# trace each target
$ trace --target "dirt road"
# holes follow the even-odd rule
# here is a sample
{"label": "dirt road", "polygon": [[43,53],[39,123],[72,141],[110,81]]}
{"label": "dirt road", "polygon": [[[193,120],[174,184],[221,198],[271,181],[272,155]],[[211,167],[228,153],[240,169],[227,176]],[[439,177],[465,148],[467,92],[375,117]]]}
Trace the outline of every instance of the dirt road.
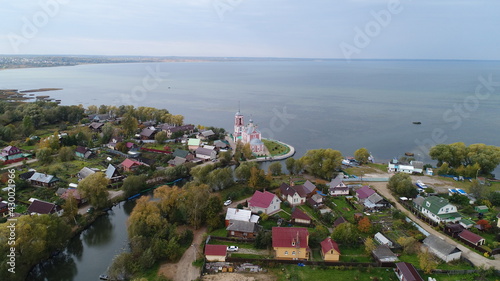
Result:
{"label": "dirt road", "polygon": [[198,257],[198,252],[202,252],[199,246],[201,243],[203,238],[203,234],[208,230],[206,228],[202,228],[194,231],[193,246],[187,249],[185,253],[177,263],[165,263],[161,265],[157,275],[163,275],[169,279],[175,281],[186,281],[195,280],[200,277],[201,269],[192,265],[192,264]]}

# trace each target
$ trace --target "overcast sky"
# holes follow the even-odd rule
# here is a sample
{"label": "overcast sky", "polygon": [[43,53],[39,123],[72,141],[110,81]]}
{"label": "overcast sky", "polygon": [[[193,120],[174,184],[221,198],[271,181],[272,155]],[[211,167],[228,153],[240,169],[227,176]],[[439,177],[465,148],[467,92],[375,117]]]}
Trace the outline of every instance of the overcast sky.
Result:
{"label": "overcast sky", "polygon": [[[89,0],[82,1],[68,0],[13,1],[0,0],[0,54],[51,54],[108,55],[183,56],[253,57],[276,57],[378,59],[473,59],[500,60],[500,31],[500,1],[484,0],[242,0]],[[49,8],[41,6],[48,2]]]}

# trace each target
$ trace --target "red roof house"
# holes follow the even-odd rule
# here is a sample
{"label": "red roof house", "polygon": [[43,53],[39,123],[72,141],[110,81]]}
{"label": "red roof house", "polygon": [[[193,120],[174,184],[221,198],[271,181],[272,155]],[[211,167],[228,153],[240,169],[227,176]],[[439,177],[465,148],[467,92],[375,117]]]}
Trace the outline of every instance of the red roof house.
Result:
{"label": "red roof house", "polygon": [[28,213],[31,214],[40,214],[38,215],[47,214],[52,214],[58,212],[57,207],[55,204],[39,200],[34,200],[30,205],[28,208]]}
{"label": "red roof house", "polygon": [[424,281],[423,279],[412,264],[405,262],[397,262],[396,265],[395,272],[399,280],[404,281]]}
{"label": "red roof house", "polygon": [[303,224],[309,225],[311,222],[311,218],[301,210],[300,209],[296,207],[292,213],[291,218],[294,223]]}
{"label": "red roof house", "polygon": [[280,211],[280,206],[281,200],[274,194],[267,191],[262,192],[260,191],[256,191],[248,203],[248,206],[252,213],[257,213],[261,212],[263,213],[270,214]]}
{"label": "red roof house", "polygon": [[362,202],[367,198],[376,192],[368,186],[363,186],[363,187],[357,190],[356,191],[356,197],[358,201]]}
{"label": "red roof house", "polygon": [[322,251],[321,251],[323,259],[326,261],[339,261],[340,257],[340,252],[338,244],[329,237],[328,237],[320,243]]}
{"label": "red roof house", "polygon": [[309,233],[307,228],[291,227],[272,227],[272,246],[275,251],[275,255],[276,259],[297,260],[305,260],[309,259],[310,254],[310,250],[308,244]]}
{"label": "red roof house", "polygon": [[462,230],[464,231],[460,232],[458,236],[464,240],[477,246],[483,245],[485,243],[485,239],[478,235],[468,230]]}
{"label": "red roof house", "polygon": [[225,261],[225,260],[227,253],[227,246],[225,245],[214,245],[208,244],[206,245],[205,246],[205,256],[208,262],[209,261]]}
{"label": "red roof house", "polygon": [[143,165],[143,164],[137,161],[127,158],[120,164],[122,168],[123,166],[124,171],[131,171],[137,168],[138,166]]}

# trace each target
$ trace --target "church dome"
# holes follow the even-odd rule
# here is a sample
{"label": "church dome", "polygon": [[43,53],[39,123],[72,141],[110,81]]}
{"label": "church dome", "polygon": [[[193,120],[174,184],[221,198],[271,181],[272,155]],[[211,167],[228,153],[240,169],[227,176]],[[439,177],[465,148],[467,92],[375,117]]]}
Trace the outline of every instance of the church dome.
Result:
{"label": "church dome", "polygon": [[250,143],[252,145],[262,145],[263,143],[260,139],[256,138],[255,138],[251,140]]}
{"label": "church dome", "polygon": [[236,112],[235,116],[243,116],[240,112],[239,110],[238,112]]}

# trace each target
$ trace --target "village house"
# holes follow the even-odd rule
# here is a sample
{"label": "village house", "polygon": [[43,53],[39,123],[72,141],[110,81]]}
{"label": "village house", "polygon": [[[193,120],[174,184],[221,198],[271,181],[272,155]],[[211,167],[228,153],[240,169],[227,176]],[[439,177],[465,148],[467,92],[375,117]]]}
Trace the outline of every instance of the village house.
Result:
{"label": "village house", "polygon": [[418,173],[422,173],[423,171],[423,162],[419,161],[410,161],[409,163],[405,162],[401,162],[396,159],[394,159],[388,162],[388,172],[392,172],[395,173],[400,172],[410,174]]}
{"label": "village house", "polygon": [[310,249],[308,244],[309,234],[307,228],[289,227],[272,227],[272,246],[274,250],[276,259],[287,260],[308,260],[310,256]]}
{"label": "village house", "polygon": [[346,218],[340,217],[336,219],[333,224],[333,228],[335,228],[341,224],[344,223],[349,222],[345,219]]}
{"label": "village house", "polygon": [[88,127],[92,130],[90,131],[97,132],[101,132],[102,128],[104,125],[104,123],[92,122]]}
{"label": "village house", "polygon": [[423,244],[427,247],[429,251],[439,258],[445,262],[449,262],[451,261],[460,259],[461,255],[461,250],[455,246],[448,243],[444,240],[434,235],[431,235],[423,240]]}
{"label": "village house", "polygon": [[315,194],[306,200],[307,204],[316,209],[321,207],[324,205],[323,200],[323,196],[322,196],[319,194]]}
{"label": "village house", "polygon": [[141,140],[153,140],[156,133],[156,131],[153,126],[152,128],[145,128],[141,131],[139,135]]}
{"label": "village house", "polygon": [[36,199],[34,199],[30,205],[27,210],[30,215],[35,215],[52,214],[57,213],[59,216],[62,215],[62,210],[56,205],[52,203],[47,202]]}
{"label": "village house", "polygon": [[306,201],[308,193],[308,191],[303,185],[291,186],[285,183],[282,183],[279,189],[280,191],[281,196],[282,200],[289,202],[291,206],[295,206],[304,204]]}
{"label": "village house", "polygon": [[386,264],[391,264],[399,260],[398,259],[397,257],[391,250],[387,245],[379,245],[377,248],[372,251],[372,254],[378,264],[382,266]]}
{"label": "village house", "polygon": [[43,173],[35,172],[28,180],[30,184],[34,186],[45,187],[53,187],[59,180],[58,178],[52,175],[48,175]]}
{"label": "village house", "polygon": [[174,167],[179,166],[187,162],[187,159],[181,157],[175,156],[174,159],[169,160],[168,163],[170,167]]}
{"label": "village house", "polygon": [[383,235],[383,234],[379,232],[374,235],[374,240],[378,242],[379,244],[389,246],[387,247],[392,247],[394,246],[393,242]]}
{"label": "village house", "polygon": [[332,196],[340,196],[349,195],[349,188],[344,184],[343,179],[343,174],[339,174],[326,185],[329,187],[329,194]]}
{"label": "village house", "polygon": [[338,244],[329,237],[328,237],[320,243],[321,247],[321,252],[323,260],[327,262],[338,262],[340,259],[340,255],[341,255]]}
{"label": "village house", "polygon": [[365,208],[369,209],[370,210],[381,210],[387,208],[391,206],[389,202],[377,193],[375,192],[367,198],[366,199],[363,204],[364,204]]}
{"label": "village house", "polygon": [[225,219],[225,227],[229,226],[230,221],[240,221],[257,223],[260,217],[257,215],[253,215],[251,211],[249,210],[240,209],[234,208],[227,208]]}
{"label": "village house", "polygon": [[469,219],[461,218],[459,222],[459,224],[465,228],[465,229],[469,229],[475,225],[475,222]]}
{"label": "village house", "polygon": [[414,207],[421,213],[433,221],[437,223],[444,222],[453,222],[460,221],[461,215],[457,211],[457,207],[449,203],[447,199],[435,196],[430,196],[425,198],[421,197],[417,197],[413,202]]}
{"label": "village house", "polygon": [[90,114],[92,115],[88,115],[88,119],[94,122],[104,122],[108,121],[112,119],[109,114]]}
{"label": "village house", "polygon": [[364,203],[367,198],[373,194],[376,193],[374,190],[367,186],[364,186],[357,190],[356,189],[356,194],[355,196],[359,203]]}
{"label": "village house", "polygon": [[108,164],[108,166],[105,172],[105,177],[113,183],[119,181],[123,179],[123,176],[120,175],[117,168],[111,164]]}
{"label": "village house", "polygon": [[128,158],[124,160],[119,166],[122,167],[125,172],[128,172],[133,171],[139,167],[140,166],[145,164],[142,163]]}
{"label": "village house", "polygon": [[219,149],[227,149],[229,146],[228,142],[224,140],[218,140],[214,141],[214,145],[217,149],[221,150]]}
{"label": "village house", "polygon": [[215,160],[217,156],[216,156],[217,154],[215,150],[213,150],[203,147],[199,147],[195,150],[196,158],[202,159],[206,161],[209,160]]}
{"label": "village house", "polygon": [[205,257],[208,262],[225,262],[227,253],[227,246],[225,245],[216,245],[206,244],[205,247]]}
{"label": "village house", "polygon": [[199,148],[201,144],[201,140],[200,139],[190,138],[188,140],[188,148],[190,151],[194,151],[198,148]]}
{"label": "village house", "polygon": [[60,197],[66,200],[71,197],[75,198],[77,202],[78,206],[87,202],[86,198],[84,198],[82,197],[80,192],[78,189],[70,188],[68,189],[66,189],[66,190]]}
{"label": "village house", "polygon": [[100,171],[99,169],[93,168],[83,167],[77,174],[78,179],[79,181],[84,179],[89,176],[95,173]]}
{"label": "village house", "polygon": [[187,135],[193,134],[195,128],[194,125],[191,124],[179,126],[174,126],[166,124],[164,124],[161,128],[161,130],[166,132],[168,138],[172,138],[172,136],[174,133],[181,132],[184,134],[189,134]]}
{"label": "village house", "polygon": [[311,223],[311,219],[308,215],[298,208],[296,206],[293,211],[291,215],[291,217],[292,223],[297,224],[299,224],[309,226]]}
{"label": "village house", "polygon": [[85,147],[79,146],[77,146],[75,151],[75,155],[80,158],[85,159],[87,159],[93,156],[93,152],[89,149]]}
{"label": "village house", "polygon": [[23,157],[23,152],[18,148],[14,146],[8,146],[4,148],[3,148],[0,153],[0,160],[2,161],[6,161],[11,160],[18,159]]}
{"label": "village house", "polygon": [[396,268],[394,269],[395,273],[400,281],[424,281],[424,280],[420,275],[416,269],[412,264],[405,262],[399,262],[395,264]]}
{"label": "village house", "polygon": [[274,194],[267,191],[263,192],[256,190],[252,197],[248,202],[248,206],[252,213],[257,213],[261,212],[269,215],[277,212],[281,210],[280,206],[281,200]]}
{"label": "village house", "polygon": [[212,130],[206,130],[198,133],[196,137],[202,140],[209,140],[213,138],[214,138],[215,134]]}
{"label": "village house", "polygon": [[476,246],[480,246],[485,244],[485,239],[482,237],[468,230],[464,230],[458,234],[458,238],[459,237],[465,241]]}
{"label": "village house", "polygon": [[260,227],[257,223],[253,222],[236,220],[230,220],[229,224],[226,229],[227,231],[227,236],[230,237],[235,237],[247,239],[251,239],[255,238],[260,229]]}
{"label": "village house", "polygon": [[121,137],[113,137],[106,146],[110,149],[115,150],[116,150],[116,147],[118,143],[123,142],[123,138]]}

